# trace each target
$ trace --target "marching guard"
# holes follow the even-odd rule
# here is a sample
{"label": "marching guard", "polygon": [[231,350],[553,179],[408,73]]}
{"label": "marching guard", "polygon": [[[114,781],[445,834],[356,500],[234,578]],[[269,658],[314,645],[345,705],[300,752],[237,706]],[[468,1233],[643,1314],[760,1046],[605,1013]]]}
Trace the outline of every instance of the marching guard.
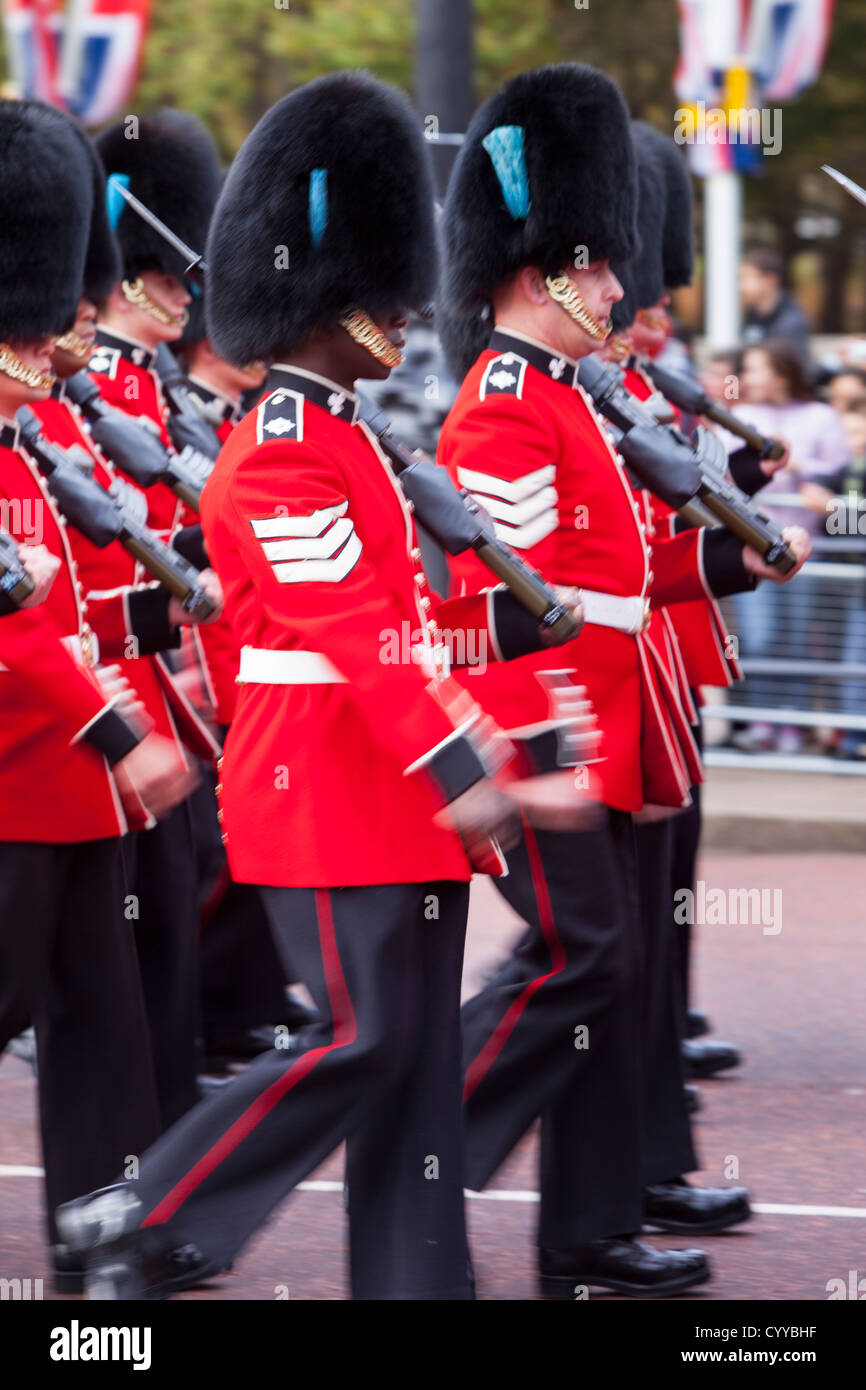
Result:
{"label": "marching guard", "polygon": [[[203,244],[220,185],[219,159],[210,136],[195,118],[181,111],[163,110],[142,117],[129,117],[104,132],[95,143],[109,182],[108,207],[121,258],[117,276],[100,297],[95,342],[87,367],[105,401],[137,419],[171,452],[166,403],[154,363],[158,345],[179,340],[192,294],[183,277],[185,262],[124,201],[111,182],[117,179],[194,244]],[[135,930],[147,1006],[163,1123],[167,1127],[196,1102],[198,1057],[197,868],[192,805],[188,798],[160,823],[128,837],[124,843],[125,869],[140,912]],[[130,681],[140,689],[156,725],[172,741],[179,767],[194,773],[197,759],[214,766],[221,746],[194,711],[160,653],[177,645],[176,629],[163,637],[163,644],[140,649],[143,659],[129,661]],[[132,480],[124,479],[146,509],[146,521],[164,540],[172,538],[184,522],[198,522],[166,483],[160,482],[142,492]],[[93,583],[111,589],[129,582],[127,556],[114,577],[106,572],[104,555]]]}
{"label": "marching guard", "polygon": [[[489,837],[509,819],[512,801],[491,783],[497,743],[473,703],[450,699],[442,667],[467,639],[511,655],[542,647],[543,637],[504,591],[438,605],[423,572],[412,512],[371,432],[358,419],[357,377],[384,377],[399,360],[407,309],[429,302],[435,287],[433,204],[426,152],[416,117],[403,97],[360,72],[319,78],[276,104],[246,140],[229,173],[208,239],[208,316],[213,345],[230,362],[274,361],[266,397],[233,432],[202,498],[205,536],[242,649],[239,698],[221,769],[221,814],[233,877],[261,885],[276,943],[311,992],[321,1017],[300,1034],[295,1052],[272,1051],[183,1119],[143,1157],[140,1179],[68,1205],[60,1216],[68,1239],[90,1259],[92,1291],[114,1298],[165,1288],[164,1260],[178,1244],[201,1249],[200,1272],[224,1270],[282,1197],[345,1138],[353,1296],[362,1299],[469,1299],[472,1294],[463,1212],[459,994],[472,863],[499,861]],[[392,655],[406,624],[412,653]]]}
{"label": "marching guard", "polygon": [[129,827],[167,812],[189,789],[164,741],[143,729],[141,704],[115,669],[98,665],[98,609],[88,605],[63,517],[20,438],[16,411],[47,398],[53,385],[51,341],[71,328],[84,275],[93,198],[91,171],[65,117],[38,102],[0,102],[0,497],[8,527],[21,542],[38,538],[53,560],[54,582],[41,605],[3,616],[0,632],[0,1049],[32,1022],[36,1032],[40,1120],[49,1220],[58,1287],[66,1291],[70,1257],[59,1242],[52,1214],[57,1204],[121,1168],[156,1138],[160,1124],[135,945],[126,918],[121,839]]}
{"label": "marching guard", "polygon": [[[551,582],[579,586],[586,621],[580,636],[557,654],[559,666],[575,668],[596,710],[602,733],[600,823],[579,833],[526,829],[499,887],[529,926],[507,965],[463,1008],[468,1185],[482,1189],[532,1121],[541,1118],[540,1277],[544,1295],[571,1299],[576,1286],[597,1285],[635,1296],[674,1294],[709,1278],[709,1263],[699,1249],[658,1251],[634,1239],[646,1216],[647,1158],[643,1114],[650,1082],[641,1053],[647,963],[632,818],[647,806],[683,807],[699,766],[678,689],[648,632],[654,606],[748,589],[767,567],[729,532],[691,532],[654,546],[622,464],[577,378],[577,360],[604,344],[621,287],[610,267],[635,255],[635,165],[625,105],[613,82],[591,67],[562,65],[520,75],[493,96],[473,119],[453,173],[444,210],[445,269],[439,322],[461,389],[440,437],[440,463],[492,514],[500,534]],[[534,656],[466,677],[467,687],[510,737],[530,744],[538,760],[556,756],[543,690],[550,657]],[[487,581],[475,559],[452,561],[456,592],[475,593]],[[728,1203],[725,1191],[706,1190],[706,1207]]]}

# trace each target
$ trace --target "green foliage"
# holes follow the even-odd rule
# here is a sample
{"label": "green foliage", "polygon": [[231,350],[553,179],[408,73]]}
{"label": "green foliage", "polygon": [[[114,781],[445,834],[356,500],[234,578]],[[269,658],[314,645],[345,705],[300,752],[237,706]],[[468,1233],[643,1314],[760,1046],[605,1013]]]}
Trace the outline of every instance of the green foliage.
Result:
{"label": "green foliage", "polygon": [[[141,74],[130,106],[140,112],[162,104],[177,104],[198,114],[212,130],[227,161],[268,106],[293,87],[321,73],[351,66],[362,67],[412,93],[414,60],[414,5],[411,0],[155,0]],[[866,184],[862,131],[866,59],[866,9],[861,0],[838,0],[831,42],[820,81],[798,100],[784,107],[782,153],[765,161],[764,177],[747,181],[746,207],[751,230],[776,241],[791,255],[804,248],[792,225],[801,211],[832,212],[843,223],[840,237],[807,244],[823,261],[829,289],[824,318],[840,318],[845,278],[863,257],[866,213],[817,171],[827,161]],[[678,51],[676,0],[523,0],[475,0],[475,95],[480,101],[508,76],[541,63],[570,60],[592,63],[607,70],[621,85],[633,113],[671,132],[676,101],[671,84]],[[6,70],[0,33],[0,73]]]}

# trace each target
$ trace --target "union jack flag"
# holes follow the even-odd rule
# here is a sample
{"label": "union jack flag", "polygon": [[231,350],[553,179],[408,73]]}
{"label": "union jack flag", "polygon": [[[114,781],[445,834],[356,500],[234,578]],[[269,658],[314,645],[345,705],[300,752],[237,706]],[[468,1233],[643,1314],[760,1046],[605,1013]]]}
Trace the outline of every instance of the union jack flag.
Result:
{"label": "union jack flag", "polygon": [[[835,0],[678,0],[681,51],[673,83],[679,100],[691,108],[756,108],[793,98],[816,80],[821,70],[832,25]],[[704,176],[720,169],[748,170],[761,164],[760,144],[743,140],[744,126],[739,126],[740,141],[699,141],[690,148],[694,170]]]}
{"label": "union jack flag", "polygon": [[87,125],[98,126],[122,111],[135,85],[149,16],[150,0],[69,0],[64,8],[63,0],[3,0],[4,19],[12,80],[23,97],[40,99],[67,110]]}

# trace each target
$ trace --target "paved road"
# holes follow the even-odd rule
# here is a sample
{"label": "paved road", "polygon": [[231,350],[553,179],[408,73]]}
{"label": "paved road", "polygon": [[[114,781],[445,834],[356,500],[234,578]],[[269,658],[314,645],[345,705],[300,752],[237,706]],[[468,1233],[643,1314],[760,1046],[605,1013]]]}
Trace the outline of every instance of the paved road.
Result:
{"label": "paved road", "polygon": [[[866,1021],[862,984],[866,966],[866,860],[853,855],[710,855],[701,871],[709,891],[738,889],[759,888],[781,892],[781,930],[774,934],[757,925],[705,925],[698,929],[699,998],[724,1036],[740,1044],[748,1060],[738,1075],[702,1085],[705,1107],[696,1124],[705,1182],[723,1182],[735,1164],[757,1203],[785,1210],[756,1216],[740,1233],[707,1239],[716,1275],[694,1300],[826,1300],[829,1279],[866,1278]],[[339,1299],[347,1297],[342,1251],[345,1221],[338,1190],[341,1162],[337,1155],[310,1177],[326,1189],[298,1192],[244,1254],[237,1269],[197,1299]],[[7,1167],[39,1164],[33,1124],[34,1087],[27,1068],[8,1057],[0,1066],[0,1277],[43,1278],[46,1298],[50,1293],[40,1214],[41,1184],[34,1176],[11,1176]],[[513,1300],[535,1299],[533,1244],[536,1141],[530,1134],[499,1173],[487,1197],[470,1200],[469,1215],[480,1298]],[[468,991],[507,947],[517,922],[489,884],[480,884],[474,898],[466,977]],[[803,1211],[808,1207],[860,1213],[844,1215]]]}

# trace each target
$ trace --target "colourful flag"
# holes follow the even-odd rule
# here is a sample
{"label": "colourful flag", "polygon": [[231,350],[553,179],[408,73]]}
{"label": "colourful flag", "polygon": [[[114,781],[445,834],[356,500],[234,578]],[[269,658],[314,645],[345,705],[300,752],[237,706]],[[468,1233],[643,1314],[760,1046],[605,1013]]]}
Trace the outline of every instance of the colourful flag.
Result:
{"label": "colourful flag", "polygon": [[691,127],[695,137],[687,141],[694,171],[703,177],[722,168],[745,172],[759,168],[775,103],[794,97],[817,79],[822,66],[832,24],[834,0],[678,0],[681,48],[674,83],[682,109],[692,113]]}
{"label": "colourful flag", "polygon": [[12,79],[22,96],[38,98],[67,109],[88,125],[97,126],[122,112],[132,92],[138,72],[149,15],[150,0],[70,0],[64,9],[62,0],[3,0],[5,26]]}

